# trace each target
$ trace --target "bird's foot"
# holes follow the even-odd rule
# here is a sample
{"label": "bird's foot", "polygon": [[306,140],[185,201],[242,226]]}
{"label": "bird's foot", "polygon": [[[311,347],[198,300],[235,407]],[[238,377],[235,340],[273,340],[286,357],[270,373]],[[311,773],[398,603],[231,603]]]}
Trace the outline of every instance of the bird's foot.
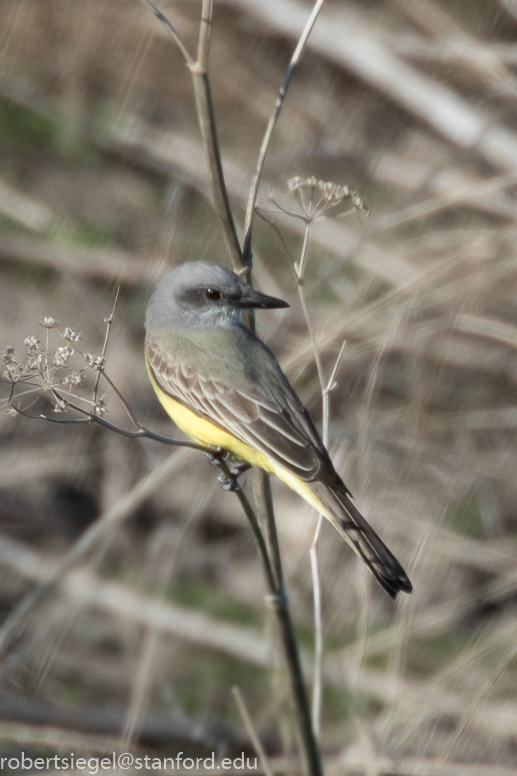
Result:
{"label": "bird's foot", "polygon": [[206,454],[207,461],[210,465],[216,468],[220,468],[221,462],[225,460],[228,454],[223,448],[217,447],[212,447]]}
{"label": "bird's foot", "polygon": [[238,475],[229,474],[229,476],[222,470],[218,477],[218,480],[222,489],[226,491],[232,492],[236,492],[242,490],[243,485],[239,484],[238,479]]}
{"label": "bird's foot", "polygon": [[227,491],[234,492],[242,489],[243,485],[240,485],[238,481],[239,476],[250,468],[250,464],[243,461],[239,461],[231,460],[228,453],[221,448],[215,448],[206,453],[207,461],[214,467],[221,469],[218,480],[222,488]]}
{"label": "bird's foot", "polygon": [[237,477],[250,469],[252,465],[244,461],[236,461],[229,459],[225,462],[228,468],[233,476]]}

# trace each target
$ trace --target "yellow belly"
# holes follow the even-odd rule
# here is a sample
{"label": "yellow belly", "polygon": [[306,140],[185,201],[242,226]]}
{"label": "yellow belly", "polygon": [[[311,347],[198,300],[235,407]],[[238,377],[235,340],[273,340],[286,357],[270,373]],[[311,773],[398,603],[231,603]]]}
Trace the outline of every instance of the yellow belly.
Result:
{"label": "yellow belly", "polygon": [[220,447],[252,465],[274,474],[289,487],[296,492],[319,512],[323,512],[333,522],[331,518],[313,492],[309,484],[300,479],[263,454],[255,450],[229,433],[208,421],[200,417],[169,396],[159,387],[154,379],[149,367],[146,363],[150,381],[160,402],[171,419],[185,434],[200,444]]}

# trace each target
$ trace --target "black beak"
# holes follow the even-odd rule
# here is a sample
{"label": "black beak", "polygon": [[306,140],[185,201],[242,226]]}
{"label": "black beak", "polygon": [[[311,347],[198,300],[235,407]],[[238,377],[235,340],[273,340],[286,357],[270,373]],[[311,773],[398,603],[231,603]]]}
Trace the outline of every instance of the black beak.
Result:
{"label": "black beak", "polygon": [[236,305],[243,309],[269,309],[286,308],[290,306],[287,302],[281,299],[266,295],[249,286],[245,286],[243,289],[242,294]]}

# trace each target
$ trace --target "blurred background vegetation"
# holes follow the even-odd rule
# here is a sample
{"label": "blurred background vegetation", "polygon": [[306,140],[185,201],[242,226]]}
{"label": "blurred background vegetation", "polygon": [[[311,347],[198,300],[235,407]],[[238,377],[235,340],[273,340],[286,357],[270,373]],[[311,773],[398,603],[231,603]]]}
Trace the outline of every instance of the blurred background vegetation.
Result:
{"label": "blurred background vegetation", "polygon": [[[283,193],[292,175],[312,175],[357,189],[372,213],[323,220],[313,230],[305,286],[325,368],[329,371],[344,339],[347,343],[331,405],[330,452],[360,507],[409,571],[415,590],[394,604],[376,586],[329,525],[320,544],[326,648],[322,745],[328,770],[341,774],[517,774],[516,380],[517,375],[517,2],[513,0],[328,0],[291,87],[266,166],[263,184]],[[43,338],[42,316],[56,317],[55,347],[66,325],[82,332],[82,348],[99,354],[117,286],[122,288],[108,353],[107,370],[142,422],[159,433],[174,434],[148,383],[143,362],[143,316],[152,285],[178,262],[200,259],[229,264],[213,209],[189,76],[175,47],[151,13],[135,0],[3,0],[0,4],[0,344],[24,358],[26,336]],[[23,628],[1,656],[0,752],[103,754],[129,745],[134,752],[252,752],[230,690],[238,684],[278,772],[292,769],[292,741],[284,690],[264,609],[262,572],[248,527],[232,494],[223,493],[202,454],[180,454],[161,485],[128,507],[109,540],[102,541],[25,618]],[[0,415],[0,609],[6,619],[100,516],[115,510],[137,482],[171,453],[152,441],[129,440],[92,426],[60,426],[5,414]],[[211,74],[227,183],[239,226],[261,138],[291,53],[311,7],[301,0],[217,0]],[[283,248],[271,228],[257,220],[254,279],[264,291],[290,300],[290,311],[260,315],[259,328],[318,423],[321,419],[321,397],[308,334]],[[275,482],[275,501],[290,596],[309,675],[313,643],[309,550],[317,518],[294,494]],[[196,36],[201,5],[193,0],[168,0],[161,6],[189,41]],[[300,248],[300,226],[275,217],[295,257]],[[107,419],[122,426],[128,422],[115,396],[107,392]],[[52,411],[44,398],[31,411]]]}

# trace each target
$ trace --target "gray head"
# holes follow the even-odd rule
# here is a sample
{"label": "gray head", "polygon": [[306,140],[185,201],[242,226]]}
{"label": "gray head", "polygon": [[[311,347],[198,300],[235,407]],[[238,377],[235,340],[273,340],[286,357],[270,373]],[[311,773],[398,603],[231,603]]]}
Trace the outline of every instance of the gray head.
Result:
{"label": "gray head", "polygon": [[170,272],[161,280],[149,302],[146,313],[146,329],[169,328],[196,329],[216,326],[231,327],[242,325],[242,313],[254,309],[271,309],[289,307],[288,303],[280,299],[264,295],[241,281],[235,273],[221,266],[204,262],[188,262],[180,265]]}

